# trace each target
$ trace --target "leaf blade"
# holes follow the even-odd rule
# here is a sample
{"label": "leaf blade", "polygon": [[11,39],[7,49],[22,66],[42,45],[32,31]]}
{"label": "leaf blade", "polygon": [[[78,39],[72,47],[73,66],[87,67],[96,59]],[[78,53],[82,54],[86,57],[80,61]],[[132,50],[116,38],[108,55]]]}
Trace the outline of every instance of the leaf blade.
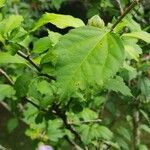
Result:
{"label": "leaf blade", "polygon": [[56,26],[61,29],[63,29],[67,27],[74,27],[74,28],[78,27],[83,26],[85,25],[82,20],[81,20],[77,18],[75,18],[69,15],[56,14],[52,13],[45,13],[35,24],[31,31],[35,31],[36,30],[42,26],[48,23],[50,23]]}

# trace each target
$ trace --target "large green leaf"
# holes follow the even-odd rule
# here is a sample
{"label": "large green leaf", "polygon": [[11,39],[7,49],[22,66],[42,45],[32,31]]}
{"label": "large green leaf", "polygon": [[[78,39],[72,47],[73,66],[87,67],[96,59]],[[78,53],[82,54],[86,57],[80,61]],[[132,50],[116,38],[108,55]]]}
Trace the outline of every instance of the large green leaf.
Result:
{"label": "large green leaf", "polygon": [[58,57],[58,61],[56,65],[56,73],[57,81],[59,85],[62,98],[67,96],[68,97],[76,88],[80,88],[83,89],[88,85],[92,86],[93,85],[102,85],[105,80],[115,75],[118,70],[123,63],[124,59],[124,48],[120,39],[116,34],[107,32],[107,31],[94,27],[82,27],[73,30],[66,35],[61,38],[57,45],[55,47],[55,52],[57,53]]}
{"label": "large green leaf", "polygon": [[17,56],[13,56],[8,53],[4,52],[0,52],[0,66],[1,64],[14,63],[25,63],[24,59],[20,58],[22,57]]}
{"label": "large green leaf", "polygon": [[56,14],[52,13],[47,13],[43,15],[35,24],[32,30],[30,31],[34,31],[36,30],[40,27],[48,23],[50,23],[56,26],[61,29],[68,27],[74,27],[74,28],[78,27],[83,26],[85,25],[82,20],[81,20],[77,18],[75,18],[69,15]]}

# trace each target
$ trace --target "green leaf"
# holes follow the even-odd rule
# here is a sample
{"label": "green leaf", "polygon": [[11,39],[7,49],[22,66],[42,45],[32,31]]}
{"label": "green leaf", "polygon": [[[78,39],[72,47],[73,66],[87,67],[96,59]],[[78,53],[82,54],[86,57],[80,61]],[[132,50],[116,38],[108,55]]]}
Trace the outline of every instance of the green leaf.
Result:
{"label": "green leaf", "polygon": [[128,86],[126,86],[123,80],[120,76],[116,76],[116,78],[111,79],[106,82],[105,84],[105,88],[107,88],[109,90],[116,91],[114,92],[119,92],[124,95],[127,96],[132,96],[131,91]]}
{"label": "green leaf", "polygon": [[13,118],[9,119],[9,120],[7,124],[7,128],[9,133],[10,133],[16,129],[18,125],[18,119],[16,118]]}
{"label": "green leaf", "polygon": [[40,105],[40,107],[45,109],[45,108],[49,107],[49,106],[53,101],[54,100],[53,91],[54,90],[52,84],[51,82],[51,84],[41,78],[35,78],[31,80],[29,85],[28,87],[28,91],[27,96],[35,103],[39,105]]}
{"label": "green leaf", "polygon": [[124,45],[125,49],[126,53],[127,52],[131,59],[133,59],[137,61],[138,61],[139,57],[139,54],[137,50],[136,52],[136,49],[132,46],[128,45]]}
{"label": "green leaf", "polygon": [[81,111],[79,115],[83,120],[87,121],[97,119],[98,117],[97,113],[88,108],[84,108],[82,112]]}
{"label": "green leaf", "polygon": [[113,134],[107,127],[100,125],[102,126],[98,126],[98,130],[100,137],[107,140],[111,140],[113,138]]}
{"label": "green leaf", "polygon": [[30,82],[32,78],[32,76],[30,75],[24,74],[20,76],[19,76],[16,81],[14,85],[14,89],[16,90],[16,95],[20,98],[21,97],[25,97],[28,91],[28,87]]}
{"label": "green leaf", "polygon": [[115,138],[118,144],[121,148],[119,149],[128,150],[129,150],[129,146],[127,142],[123,139],[121,137],[117,137]]}
{"label": "green leaf", "polygon": [[141,129],[150,134],[150,127],[148,125],[142,124],[141,126],[140,124],[140,129]]}
{"label": "green leaf", "polygon": [[36,53],[42,53],[49,49],[51,46],[51,42],[49,37],[44,37],[42,38],[41,38],[34,42],[33,47],[33,52]]}
{"label": "green leaf", "polygon": [[52,13],[47,13],[43,15],[42,16],[35,24],[32,30],[30,31],[34,31],[36,30],[42,26],[48,23],[50,23],[56,26],[61,29],[63,29],[67,27],[72,27],[76,28],[82,26],[84,26],[85,25],[82,20],[81,20],[77,18],[75,18],[69,15],[56,14]]}
{"label": "green leaf", "polygon": [[117,127],[117,131],[121,136],[125,137],[128,141],[131,141],[131,135],[129,131],[129,130],[124,127],[119,127],[118,129]]}
{"label": "green leaf", "polygon": [[10,32],[16,28],[20,27],[21,24],[23,20],[23,17],[20,15],[10,15],[8,18],[3,20],[0,24],[0,32],[4,34],[5,34],[9,33],[10,35]]}
{"label": "green leaf", "polygon": [[56,119],[54,120],[50,120],[48,123],[49,127],[48,125],[48,137],[50,141],[56,142],[65,135],[64,134],[64,133],[62,129],[61,130],[62,124],[62,122],[60,120]]}
{"label": "green leaf", "polygon": [[121,36],[126,37],[130,37],[142,40],[148,43],[150,43],[150,33],[143,31],[138,31],[140,32],[136,32],[126,33]]}
{"label": "green leaf", "polygon": [[107,127],[98,125],[96,124],[92,125],[81,125],[79,129],[78,129],[81,135],[82,140],[87,144],[91,142],[93,140],[98,140],[102,139],[105,140],[103,139],[107,140],[111,140],[113,136],[113,134]]}
{"label": "green leaf", "polygon": [[49,94],[49,95],[53,94],[52,88],[50,84],[50,83],[44,80],[40,82],[39,83],[37,87],[37,90],[42,94]]}
{"label": "green leaf", "polygon": [[145,77],[146,78],[142,78],[139,82],[139,86],[141,90],[141,93],[146,97],[146,101],[150,101],[150,79],[149,79]]}
{"label": "green leaf", "polygon": [[148,147],[146,145],[142,144],[139,145],[139,150],[148,150]]}
{"label": "green leaf", "polygon": [[149,124],[150,124],[150,119],[148,115],[144,110],[140,109],[140,113],[142,114]]}
{"label": "green leaf", "polygon": [[6,0],[0,0],[0,8],[3,7],[6,2]]}
{"label": "green leaf", "polygon": [[15,95],[15,90],[13,89],[14,88],[9,85],[5,84],[0,84],[0,101],[4,100],[6,97],[9,98],[10,98]]}
{"label": "green leaf", "polygon": [[122,31],[123,29],[123,28],[127,27],[131,30],[129,31],[135,31],[133,32],[137,31],[141,31],[141,29],[140,24],[135,21],[135,19],[133,19],[133,15],[129,14],[121,21],[123,22],[121,22],[116,26],[115,31],[116,32]]}
{"label": "green leaf", "polygon": [[13,56],[8,53],[4,52],[0,52],[0,66],[1,64],[14,63],[21,63],[25,64],[25,60],[18,56]]}
{"label": "green leaf", "polygon": [[59,33],[48,30],[48,35],[52,44],[52,46],[53,46],[57,44],[61,36],[61,34],[59,34]]}
{"label": "green leaf", "polygon": [[61,5],[65,0],[52,0],[51,3],[52,6],[58,10],[59,10],[59,9]]}
{"label": "green leaf", "polygon": [[105,23],[104,22],[100,17],[99,15],[94,15],[93,17],[88,20],[88,25],[95,26],[95,27],[104,28],[105,27]]}
{"label": "green leaf", "polygon": [[84,89],[88,85],[92,86],[93,85],[102,85],[104,81],[111,77],[115,75],[118,70],[122,65],[124,60],[124,48],[121,41],[119,37],[113,33],[108,33],[107,31],[94,27],[82,27],[73,30],[66,35],[62,37],[55,47],[54,50],[58,56],[58,60],[55,66],[56,68],[57,83],[60,88],[60,93],[62,97],[66,97],[70,96],[73,91],[78,88]]}
{"label": "green leaf", "polygon": [[142,50],[140,46],[137,44],[138,40],[132,37],[128,37],[124,36],[122,37],[125,49],[126,55],[127,53],[127,58],[136,60],[137,61],[138,61],[140,53],[141,54],[142,54]]}

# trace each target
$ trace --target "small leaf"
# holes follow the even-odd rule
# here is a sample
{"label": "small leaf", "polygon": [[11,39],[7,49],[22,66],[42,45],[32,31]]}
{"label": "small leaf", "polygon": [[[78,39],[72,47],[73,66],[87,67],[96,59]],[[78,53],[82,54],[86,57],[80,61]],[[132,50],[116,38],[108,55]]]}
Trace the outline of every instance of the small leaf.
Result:
{"label": "small leaf", "polygon": [[59,33],[48,30],[48,35],[52,44],[52,46],[53,46],[57,44],[61,36],[61,34],[59,34]]}
{"label": "small leaf", "polygon": [[98,125],[99,124],[95,124],[93,125],[81,125],[78,129],[81,135],[82,140],[87,144],[93,142],[91,141],[96,139],[97,140],[101,139],[106,140],[111,140],[113,136],[113,134],[107,127]]}
{"label": "small leaf", "polygon": [[140,109],[140,112],[148,122],[150,125],[150,119],[148,115],[144,110]]}
{"label": "small leaf", "polygon": [[138,40],[132,37],[128,37],[124,36],[122,37],[125,49],[126,55],[127,53],[127,58],[136,60],[137,61],[138,61],[140,53],[141,54],[142,54],[142,50],[140,46],[137,44]]}
{"label": "small leaf", "polygon": [[56,142],[65,135],[64,134],[64,133],[62,129],[61,130],[62,124],[62,122],[60,120],[56,119],[55,120],[51,120],[47,123],[49,124],[48,129],[48,137],[50,141]]}
{"label": "small leaf", "polygon": [[66,0],[51,0],[51,6],[52,6],[58,10],[60,10],[58,9],[62,6],[60,5]]}
{"label": "small leaf", "polygon": [[72,27],[76,28],[82,26],[84,26],[85,25],[82,20],[81,20],[77,18],[75,18],[69,15],[56,14],[52,13],[47,13],[43,15],[35,24],[32,30],[30,31],[34,31],[36,30],[42,26],[48,23],[50,23],[56,26],[61,29],[63,29],[67,27]]}
{"label": "small leaf", "polygon": [[107,127],[100,125],[102,126],[98,126],[98,130],[100,137],[107,140],[111,140],[113,138],[113,134]]}
{"label": "small leaf", "polygon": [[128,27],[130,30],[135,32],[136,31],[141,31],[141,29],[140,24],[135,21],[135,19],[133,19],[133,15],[129,14],[125,16],[125,18],[121,21],[123,22],[121,22],[116,26],[115,31],[116,32],[122,31],[124,29],[122,28]]}
{"label": "small leaf", "polygon": [[53,91],[52,92],[52,88],[50,84],[50,83],[44,80],[40,82],[39,81],[37,88],[38,91],[42,94],[47,94],[51,95]]}
{"label": "small leaf", "polygon": [[97,113],[88,108],[84,108],[82,112],[80,112],[79,116],[84,120],[86,121],[91,120],[97,119],[98,117]]}
{"label": "small leaf", "polygon": [[117,127],[117,131],[121,136],[125,137],[128,141],[131,141],[131,136],[129,130],[123,127],[119,127],[118,129]]}
{"label": "small leaf", "polygon": [[14,30],[16,28],[20,27],[21,24],[23,20],[23,17],[20,15],[10,15],[8,18],[3,20],[0,24],[0,32],[4,34],[8,34],[9,33],[10,34],[12,30]]}
{"label": "small leaf", "polygon": [[15,55],[16,56],[13,56],[8,53],[4,52],[0,52],[0,66],[1,64],[14,63],[21,63],[25,64],[25,60],[20,57]]}
{"label": "small leaf", "polygon": [[0,0],[0,8],[3,7],[6,2],[6,0]]}
{"label": "small leaf", "polygon": [[148,43],[150,43],[150,33],[143,31],[138,31],[140,32],[136,32],[126,33],[121,36],[126,37],[130,37],[139,39],[144,41]]}
{"label": "small leaf", "polygon": [[150,127],[148,125],[142,124],[141,126],[140,124],[140,129],[141,129],[150,134]]}
{"label": "small leaf", "polygon": [[15,95],[15,90],[13,89],[14,88],[9,85],[5,84],[0,84],[0,101],[4,100],[6,97],[9,98],[10,98]]}
{"label": "small leaf", "polygon": [[95,27],[104,28],[105,24],[103,20],[101,19],[99,15],[96,15],[94,16],[88,20],[88,25],[95,26]]}
{"label": "small leaf", "polygon": [[126,86],[123,80],[120,76],[116,76],[116,78],[111,79],[106,82],[105,84],[105,88],[109,90],[116,91],[114,92],[119,92],[126,96],[132,96],[131,91],[128,86]]}
{"label": "small leaf", "polygon": [[42,38],[41,38],[34,42],[33,47],[33,52],[36,53],[42,53],[49,49],[51,46],[51,42],[49,37],[44,37]]}
{"label": "small leaf", "polygon": [[130,58],[136,60],[137,62],[139,58],[139,54],[137,50],[136,52],[136,49],[132,46],[128,45],[124,45],[125,49],[125,50],[128,54]]}
{"label": "small leaf", "polygon": [[146,78],[142,78],[139,82],[139,88],[141,89],[141,93],[146,97],[146,101],[150,101],[150,79],[149,79],[145,77]]}
{"label": "small leaf", "polygon": [[24,97],[25,97],[28,91],[28,87],[31,79],[32,79],[31,75],[24,74],[24,75],[19,76],[16,81],[14,85],[14,89],[16,90],[16,94],[19,98]]}

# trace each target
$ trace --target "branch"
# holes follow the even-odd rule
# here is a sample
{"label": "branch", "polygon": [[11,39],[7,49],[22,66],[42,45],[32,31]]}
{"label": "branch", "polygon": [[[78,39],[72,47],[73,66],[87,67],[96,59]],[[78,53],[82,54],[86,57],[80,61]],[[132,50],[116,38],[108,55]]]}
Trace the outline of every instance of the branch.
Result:
{"label": "branch", "polygon": [[41,73],[41,68],[36,64],[35,63],[31,58],[31,56],[29,55],[27,55],[21,51],[18,51],[17,54],[21,57],[28,61],[39,73],[39,76],[44,76],[50,79],[51,80],[55,80],[55,78],[54,77],[44,73]]}
{"label": "branch", "polygon": [[4,147],[1,145],[0,146],[0,150],[11,150]]}
{"label": "branch", "polygon": [[133,113],[133,117],[132,115],[133,119],[133,149],[136,150],[137,150],[140,143],[140,134],[141,134],[139,129],[140,123],[140,117],[139,108],[139,104],[135,105],[135,110],[133,110],[134,112]]}
{"label": "branch", "polygon": [[121,4],[120,0],[115,0],[120,11],[121,16],[123,13],[124,12],[122,7]]}
{"label": "branch", "polygon": [[60,109],[58,105],[53,105],[52,109],[53,107],[53,109],[56,113],[56,115],[62,119],[65,126],[68,130],[70,130],[79,141],[80,143],[84,143],[83,142],[79,134],[78,135],[78,131],[77,133],[72,126],[70,126],[72,125],[68,123],[67,117],[65,112]]}
{"label": "branch", "polygon": [[[57,116],[61,118],[62,119],[64,124],[67,129],[71,131],[80,142],[83,143],[79,134],[75,131],[71,125],[71,124],[68,123],[66,114],[60,109],[58,105],[53,105],[52,108],[52,113]],[[26,97],[22,98],[27,102],[28,102],[38,109],[39,109],[47,113],[48,112],[50,111],[43,108],[42,110],[40,106],[30,100],[30,99]],[[8,80],[11,85],[14,85],[14,82],[13,81],[9,76],[4,70],[0,69],[0,73]],[[77,145],[73,140],[72,142],[70,141],[72,140],[68,141],[69,142],[73,144],[75,145],[73,146],[75,146],[77,150],[78,150],[79,150],[79,148],[79,146],[78,146]],[[8,110],[11,110],[9,109],[8,108],[8,107],[2,103],[3,106]],[[22,57],[25,57],[25,55],[21,53]],[[81,148],[80,148],[80,150],[83,150]],[[78,149],[77,148],[78,147],[78,148]]]}
{"label": "branch", "polygon": [[98,120],[89,120],[85,121],[73,122],[67,122],[71,125],[84,124],[95,123],[99,123],[103,120],[99,119],[96,119]]}
{"label": "branch", "polygon": [[130,5],[118,19],[115,24],[111,27],[111,31],[113,31],[115,27],[119,24],[126,15],[138,4],[140,4],[138,3],[142,0],[133,0],[133,1]]}
{"label": "branch", "polygon": [[36,64],[35,64],[31,58],[31,56],[29,55],[24,54],[22,51],[18,51],[17,54],[28,61],[30,64],[36,68],[36,70],[40,72],[41,70],[41,68]]}
{"label": "branch", "polygon": [[65,136],[66,140],[74,147],[78,150],[83,150],[78,144],[68,138],[68,136]]}
{"label": "branch", "polygon": [[14,83],[12,79],[11,80],[11,76],[10,78],[9,76],[4,70],[0,68],[0,74],[4,76],[7,80],[9,83],[9,84],[14,85]]}

